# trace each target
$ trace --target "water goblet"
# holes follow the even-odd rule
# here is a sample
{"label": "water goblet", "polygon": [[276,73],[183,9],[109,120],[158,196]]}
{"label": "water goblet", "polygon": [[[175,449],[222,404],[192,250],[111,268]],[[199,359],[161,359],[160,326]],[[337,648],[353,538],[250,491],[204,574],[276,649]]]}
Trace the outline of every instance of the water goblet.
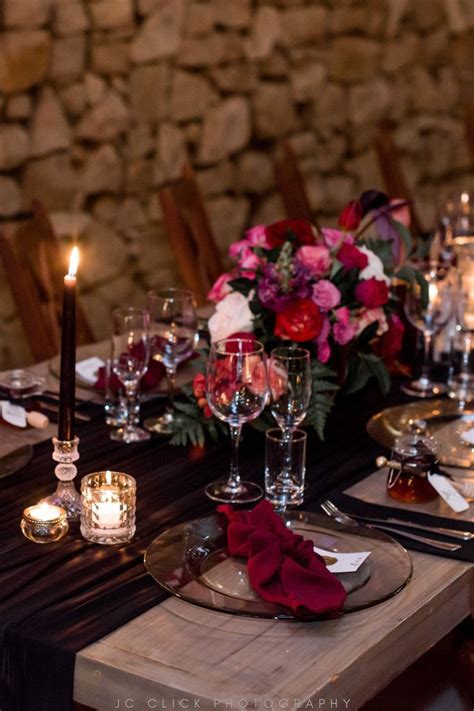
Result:
{"label": "water goblet", "polygon": [[244,423],[254,420],[261,414],[267,402],[268,390],[267,374],[264,349],[262,343],[249,338],[229,338],[217,342],[212,345],[208,361],[206,381],[206,397],[212,413],[221,420],[229,424],[232,444],[232,458],[229,478],[225,481],[220,481],[209,484],[205,490],[208,497],[215,501],[227,503],[247,503],[258,500],[263,494],[261,487],[251,482],[241,481],[238,464],[238,453],[242,427]]}
{"label": "water goblet", "polygon": [[462,249],[458,252],[457,267],[456,329],[458,342],[462,344],[461,349],[459,367],[456,372],[450,380],[449,396],[459,401],[461,408],[474,401],[474,253],[469,249]]}
{"label": "water goblet", "polygon": [[174,410],[174,394],[177,366],[191,356],[196,346],[198,335],[198,323],[193,293],[187,289],[169,288],[158,291],[150,291],[148,297],[148,310],[150,315],[151,345],[152,357],[162,363],[166,370],[168,390],[168,403],[165,413],[159,417],[150,418],[145,421],[145,427],[152,432],[164,435],[172,434],[179,423],[179,417]]}
{"label": "water goblet", "polygon": [[431,377],[432,347],[432,339],[449,320],[453,311],[455,288],[449,267],[438,262],[426,261],[428,262],[414,262],[413,266],[421,273],[426,283],[427,289],[423,289],[421,284],[417,283],[412,284],[406,295],[404,310],[408,320],[416,329],[422,333],[424,346],[420,378],[402,386],[402,391],[413,396],[423,398],[437,396],[446,392],[447,386],[443,383],[433,381]]}
{"label": "water goblet", "polygon": [[286,451],[280,476],[282,485],[286,482],[288,484],[291,478],[291,470],[292,434],[305,419],[310,402],[312,383],[311,376],[310,353],[307,349],[297,347],[286,346],[273,349],[269,362],[269,379],[271,398],[271,413],[282,431],[282,446]]}
{"label": "water goblet", "polygon": [[127,403],[127,420],[125,425],[112,431],[110,435],[112,440],[121,441],[127,444],[146,440],[150,438],[149,432],[137,426],[138,392],[139,381],[147,371],[150,353],[149,316],[148,311],[134,308],[126,308],[113,310],[112,360],[114,372],[124,386]]}

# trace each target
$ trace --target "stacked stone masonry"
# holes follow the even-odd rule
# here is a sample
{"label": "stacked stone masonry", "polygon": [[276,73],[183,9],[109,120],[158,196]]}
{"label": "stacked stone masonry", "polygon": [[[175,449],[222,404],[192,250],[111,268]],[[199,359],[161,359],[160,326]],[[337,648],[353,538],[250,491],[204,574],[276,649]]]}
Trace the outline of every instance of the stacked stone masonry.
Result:
{"label": "stacked stone masonry", "polygon": [[[97,338],[106,337],[113,305],[143,303],[148,288],[179,282],[163,229],[157,190],[179,175],[181,164],[188,158],[196,169],[218,242],[223,252],[251,224],[276,220],[284,215],[272,174],[272,157],[279,138],[289,137],[304,171],[311,203],[323,222],[333,223],[342,205],[365,188],[382,185],[372,142],[378,122],[389,118],[396,126],[395,137],[404,169],[427,227],[434,222],[436,208],[447,191],[468,184],[473,172],[464,138],[463,107],[474,91],[474,1],[468,0],[162,0],[0,0],[0,222],[7,233],[26,215],[33,197],[45,203],[66,251],[74,232],[81,234],[81,296]],[[2,271],[0,271],[0,368],[29,362],[30,358]]]}

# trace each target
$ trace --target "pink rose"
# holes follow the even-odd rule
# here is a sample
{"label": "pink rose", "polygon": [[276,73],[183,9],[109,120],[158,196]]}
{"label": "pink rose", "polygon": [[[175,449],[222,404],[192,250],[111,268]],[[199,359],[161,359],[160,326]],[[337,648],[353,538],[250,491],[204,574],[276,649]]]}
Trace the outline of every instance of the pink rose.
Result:
{"label": "pink rose", "polygon": [[357,320],[357,335],[361,334],[370,324],[376,321],[378,322],[378,326],[376,335],[380,336],[388,330],[387,320],[384,312],[382,308],[375,308],[373,309],[362,309]]}
{"label": "pink rose", "polygon": [[336,312],[337,321],[333,326],[333,334],[334,338],[338,344],[345,345],[354,338],[357,328],[356,326],[350,323],[350,310],[346,307],[341,307]]}
{"label": "pink rose", "polygon": [[313,287],[313,294],[312,299],[323,311],[327,311],[339,305],[341,298],[341,294],[338,288],[328,280],[324,279],[316,283]]}
{"label": "pink rose", "polygon": [[235,259],[239,259],[242,252],[245,250],[249,249],[249,245],[246,239],[235,242],[229,246],[229,256]]}
{"label": "pink rose", "polygon": [[306,245],[301,247],[297,252],[296,257],[300,265],[304,267],[308,271],[312,277],[318,277],[327,272],[331,265],[331,259],[329,251],[327,247],[322,245]]}
{"label": "pink rose", "polygon": [[269,244],[267,240],[266,230],[265,226],[260,224],[253,227],[246,232],[246,239],[250,245],[264,248],[269,249]]}
{"label": "pink rose", "polygon": [[238,263],[239,268],[241,272],[245,273],[242,275],[250,279],[255,278],[255,274],[256,270],[260,267],[261,261],[251,248],[246,247],[241,251]]}
{"label": "pink rose", "polygon": [[216,303],[222,300],[226,295],[230,293],[229,281],[236,277],[229,273],[224,273],[220,275],[211,288],[207,295],[207,299]]}
{"label": "pink rose", "polygon": [[330,228],[323,228],[321,230],[326,246],[330,249],[334,249],[339,247],[343,242],[348,241],[353,242],[352,237],[339,230]]}

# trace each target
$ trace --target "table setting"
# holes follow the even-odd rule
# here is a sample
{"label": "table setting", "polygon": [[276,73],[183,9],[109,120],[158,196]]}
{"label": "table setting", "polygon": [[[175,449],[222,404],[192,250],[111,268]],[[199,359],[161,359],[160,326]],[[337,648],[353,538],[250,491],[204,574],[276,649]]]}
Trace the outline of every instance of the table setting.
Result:
{"label": "table setting", "polygon": [[[122,306],[111,313],[111,342],[75,349],[75,305],[80,276],[79,251],[74,247],[64,282],[61,357],[0,381],[6,425],[24,455],[12,464],[6,447],[0,447],[0,482],[3,511],[0,549],[2,668],[0,705],[7,709],[72,708],[75,655],[173,596],[191,607],[204,607],[217,614],[306,625],[332,624],[370,611],[410,592],[414,568],[411,552],[473,563],[474,539],[471,414],[471,259],[458,244],[442,262],[416,253],[406,223],[406,202],[369,190],[342,211],[338,228],[316,228],[298,219],[254,227],[229,250],[234,266],[213,285],[209,297],[216,307],[204,330],[191,291],[178,288],[150,292],[144,308]],[[433,378],[433,339],[455,318],[462,345],[460,363],[449,367],[445,382]],[[409,382],[406,365],[398,361],[405,329],[411,325],[424,336],[421,376]],[[25,421],[14,423],[5,404],[24,411]],[[404,287],[407,296],[401,303],[392,284]],[[456,439],[463,458],[446,443]],[[33,414],[44,416],[42,423],[26,421]],[[462,467],[460,478],[450,467]]]}

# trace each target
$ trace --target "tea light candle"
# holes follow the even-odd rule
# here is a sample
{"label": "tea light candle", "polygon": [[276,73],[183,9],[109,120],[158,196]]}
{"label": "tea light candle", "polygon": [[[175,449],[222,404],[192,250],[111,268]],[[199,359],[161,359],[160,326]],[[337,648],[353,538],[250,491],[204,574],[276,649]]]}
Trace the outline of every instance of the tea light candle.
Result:
{"label": "tea light candle", "polygon": [[134,478],[124,473],[106,470],[101,472],[90,474],[83,478],[81,485],[82,508],[81,515],[81,532],[84,538],[90,541],[102,544],[113,544],[127,542],[134,536],[135,528],[136,484]]}
{"label": "tea light candle", "polygon": [[42,502],[24,509],[20,526],[23,533],[29,540],[39,543],[45,543],[54,542],[63,537],[69,528],[67,518],[66,511],[61,507],[43,502]]}

